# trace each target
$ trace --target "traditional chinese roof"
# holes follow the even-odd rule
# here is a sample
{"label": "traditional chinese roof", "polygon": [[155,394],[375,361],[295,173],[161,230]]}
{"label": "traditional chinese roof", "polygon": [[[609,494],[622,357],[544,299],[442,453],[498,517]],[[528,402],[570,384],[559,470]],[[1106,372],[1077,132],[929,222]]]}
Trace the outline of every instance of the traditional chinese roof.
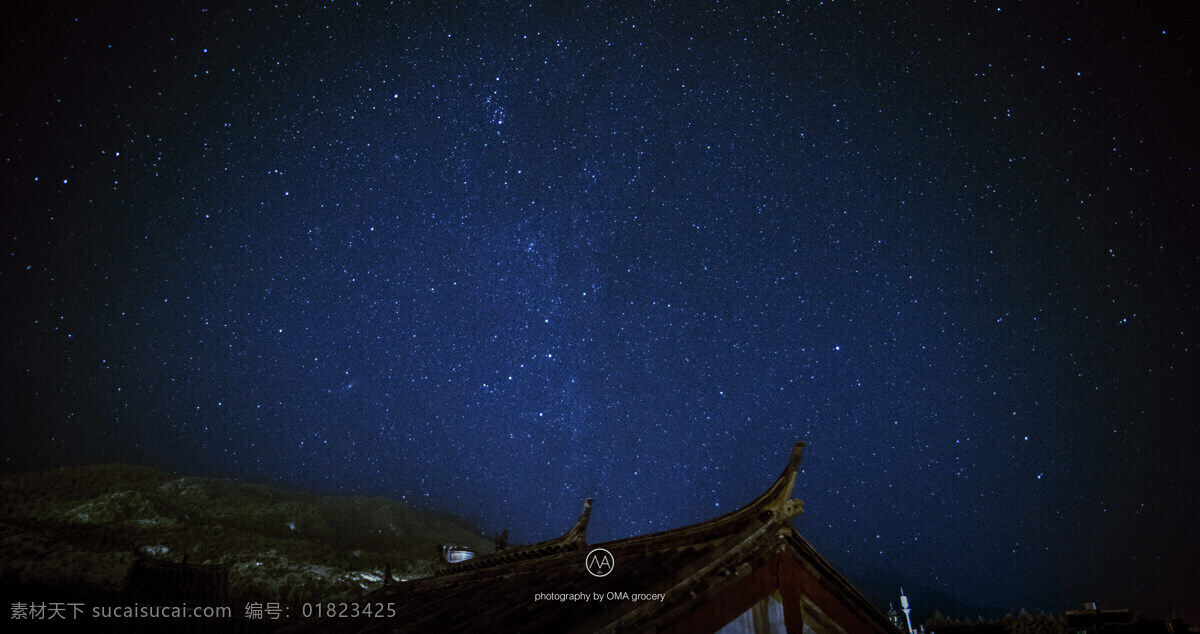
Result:
{"label": "traditional chinese roof", "polygon": [[[565,535],[550,541],[485,556],[448,567],[432,577],[383,587],[364,600],[391,606],[395,611],[391,618],[334,619],[312,624],[323,631],[422,632],[518,631],[615,632],[714,631],[778,589],[796,605],[789,618],[789,630],[799,626],[800,615],[809,622],[833,622],[846,632],[892,633],[886,618],[799,535],[789,520],[802,512],[802,501],[790,498],[805,443],[797,443],[781,476],[766,492],[744,507],[714,519],[682,528],[587,546],[586,531],[592,500],[588,500],[578,521]],[[584,560],[593,547],[608,550],[615,567],[603,578],[587,572]],[[661,600],[608,599],[609,592],[663,596]],[[537,594],[587,595],[589,600],[536,600]]]}

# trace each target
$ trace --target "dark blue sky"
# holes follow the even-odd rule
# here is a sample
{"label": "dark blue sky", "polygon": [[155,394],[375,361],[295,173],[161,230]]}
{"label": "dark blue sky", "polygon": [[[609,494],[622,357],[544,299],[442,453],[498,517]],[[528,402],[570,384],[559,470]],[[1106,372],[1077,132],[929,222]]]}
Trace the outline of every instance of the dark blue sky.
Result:
{"label": "dark blue sky", "polygon": [[5,471],[100,461],[138,461],[193,474],[240,477],[329,492],[383,494],[455,512],[521,543],[551,538],[570,527],[585,497],[594,497],[593,542],[705,520],[747,502],[775,479],[796,439],[810,441],[796,495],[807,502],[798,528],[849,576],[871,567],[900,573],[973,604],[1063,612],[1091,599],[1167,617],[1174,608],[1197,620],[1197,514],[1198,178],[1197,5],[1167,2],[1123,10],[1102,6],[954,2],[952,6],[840,3],[531,4],[460,8],[434,3],[115,9],[95,3],[4,10],[0,136],[2,141]]}

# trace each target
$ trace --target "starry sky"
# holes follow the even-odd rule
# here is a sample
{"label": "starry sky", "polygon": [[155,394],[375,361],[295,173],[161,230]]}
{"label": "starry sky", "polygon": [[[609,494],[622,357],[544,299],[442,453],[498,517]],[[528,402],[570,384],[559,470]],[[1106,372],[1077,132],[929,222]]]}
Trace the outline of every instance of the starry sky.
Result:
{"label": "starry sky", "polygon": [[1195,115],[1200,4],[1163,2],[1126,8],[1091,3],[707,2],[677,3],[320,3],[113,8],[109,3],[20,4],[4,8],[0,108],[2,233],[4,472],[113,460],[146,463],[188,474],[241,478],[330,493],[384,495],[463,515],[490,534],[509,527],[516,543],[550,539],[570,528],[586,497],[596,497],[590,541],[610,540],[705,520],[750,501],[779,475],[795,439],[810,441],[795,494],[807,503],[798,529],[849,576],[887,570],[975,605],[1060,612],[1088,601],[1198,620],[1197,388],[1200,138]]}

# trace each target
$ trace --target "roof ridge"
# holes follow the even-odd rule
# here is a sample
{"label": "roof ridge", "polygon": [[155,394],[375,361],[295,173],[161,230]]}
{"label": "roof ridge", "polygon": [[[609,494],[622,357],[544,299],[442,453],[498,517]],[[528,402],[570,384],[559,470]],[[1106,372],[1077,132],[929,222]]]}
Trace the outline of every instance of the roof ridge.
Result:
{"label": "roof ridge", "polygon": [[583,510],[574,525],[563,535],[552,540],[500,551],[456,564],[436,571],[435,576],[444,576],[479,570],[518,561],[542,557],[563,552],[578,550],[587,544],[586,532],[594,499],[589,498],[584,501]]}

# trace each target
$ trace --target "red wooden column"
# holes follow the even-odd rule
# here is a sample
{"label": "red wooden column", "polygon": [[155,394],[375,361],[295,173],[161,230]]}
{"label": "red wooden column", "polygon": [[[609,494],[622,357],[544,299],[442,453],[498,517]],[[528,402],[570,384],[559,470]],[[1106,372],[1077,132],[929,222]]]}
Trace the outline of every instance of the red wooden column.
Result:
{"label": "red wooden column", "polygon": [[779,554],[773,562],[776,568],[779,582],[779,589],[784,610],[784,620],[786,631],[790,634],[802,634],[804,626],[803,613],[803,597],[802,584],[796,570],[800,566],[789,553],[785,551]]}

